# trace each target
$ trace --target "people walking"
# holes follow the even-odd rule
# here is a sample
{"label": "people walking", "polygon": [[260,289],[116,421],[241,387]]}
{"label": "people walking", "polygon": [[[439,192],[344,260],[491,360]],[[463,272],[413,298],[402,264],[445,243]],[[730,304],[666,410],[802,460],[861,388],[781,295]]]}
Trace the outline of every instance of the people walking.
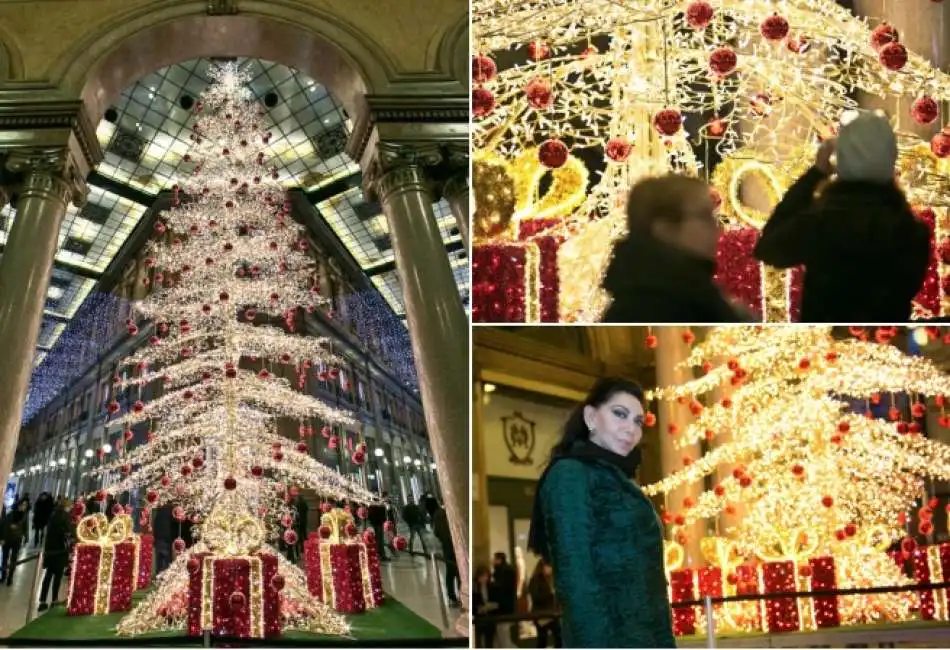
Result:
{"label": "people walking", "polygon": [[39,495],[33,509],[33,546],[38,546],[43,539],[45,529],[55,508],[55,503],[52,496],[49,492],[44,492]]}
{"label": "people walking", "polygon": [[[387,506],[383,503],[379,503],[369,506],[367,516],[369,522],[373,529],[378,556],[381,562],[386,562],[390,560],[386,552],[385,545],[385,523],[387,520]],[[383,492],[382,496],[384,500],[387,494]]]}
{"label": "people walking", "polygon": [[[497,603],[496,615],[510,615],[516,613],[517,597],[517,576],[515,568],[508,561],[506,553],[502,552],[495,552],[493,559],[493,569],[491,581],[492,600]],[[507,648],[514,647],[512,631],[514,625],[510,623],[503,623],[498,626],[496,631],[499,647]]]}
{"label": "people walking", "polygon": [[450,606],[456,608],[462,606],[459,598],[460,580],[460,575],[451,532],[445,507],[438,507],[433,516],[433,533],[440,543],[445,564],[445,590]]}
{"label": "people walking", "polygon": [[[558,609],[556,594],[554,586],[552,566],[541,557],[536,565],[528,584],[528,592],[531,602],[531,612],[556,613]],[[535,620],[535,626],[537,630],[537,648],[547,648],[549,638],[553,638],[555,648],[562,648],[560,619],[556,618]]]}
{"label": "people walking", "polygon": [[820,147],[814,165],[788,190],[762,231],[754,253],[760,261],[778,268],[805,267],[800,321],[816,323],[896,323],[911,320],[912,302],[921,289],[931,257],[930,228],[917,218],[895,178],[898,149],[896,136],[886,115],[863,110],[852,119],[843,120],[837,139],[827,139]]}
{"label": "people walking", "polygon": [[45,611],[50,604],[58,601],[61,582],[68,563],[71,526],[69,514],[63,502],[57,504],[50,516],[44,544],[43,565],[45,570],[40,593],[38,611]]}
{"label": "people walking", "polygon": [[408,545],[409,554],[413,553],[414,542],[417,536],[420,539],[424,555],[428,557],[428,549],[425,540],[425,513],[420,506],[414,503],[411,499],[404,507],[402,513],[402,517],[409,528],[410,534]]}
{"label": "people walking", "polygon": [[171,565],[172,559],[173,527],[173,507],[172,503],[166,503],[153,511],[153,532],[155,548],[156,566],[156,575],[161,573]]}
{"label": "people walking", "polygon": [[2,540],[2,570],[0,570],[0,583],[6,582],[7,587],[11,585],[21,547],[23,543],[27,522],[27,515],[29,508],[28,500],[21,500],[12,512],[9,512],[3,522],[3,526],[0,532],[0,540]]}
{"label": "people walking", "polygon": [[473,623],[475,634],[475,648],[493,648],[498,624],[480,620],[486,617],[498,614],[498,605],[491,582],[492,573],[488,566],[481,565],[476,568],[474,576],[474,586],[472,596]]}

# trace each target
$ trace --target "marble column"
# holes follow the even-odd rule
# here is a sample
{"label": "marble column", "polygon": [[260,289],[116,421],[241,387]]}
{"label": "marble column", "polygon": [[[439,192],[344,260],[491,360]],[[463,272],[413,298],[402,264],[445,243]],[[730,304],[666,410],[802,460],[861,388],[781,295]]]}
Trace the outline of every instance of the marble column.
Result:
{"label": "marble column", "polygon": [[[700,458],[700,447],[697,443],[681,449],[674,447],[675,437],[668,433],[671,423],[682,433],[690,423],[690,415],[687,406],[668,401],[657,406],[662,469],[662,476],[667,477],[684,467],[682,460],[685,455],[696,461]],[[681,384],[692,378],[689,369],[676,367],[689,356],[689,347],[683,339],[686,328],[678,326],[661,326],[652,330],[657,337],[656,362],[657,383],[660,388]],[[689,538],[684,546],[686,554],[686,565],[696,567],[704,564],[700,549],[700,540],[705,534],[702,522],[697,522],[692,525],[680,528]],[[702,491],[702,484],[698,482],[681,486],[667,495],[666,508],[673,514],[683,512],[683,500],[688,497],[696,501]]]}
{"label": "marble column", "polygon": [[[467,605],[469,588],[468,562],[469,528],[469,454],[468,323],[435,217],[433,192],[423,162],[439,156],[437,149],[419,150],[404,147],[394,156],[381,144],[382,159],[375,162],[368,179],[369,187],[381,203],[388,222],[405,305],[407,320],[427,426],[452,534],[462,587],[461,601]],[[468,617],[465,613],[456,626],[468,634]]]}
{"label": "marble column", "polygon": [[490,516],[487,483],[488,479],[487,475],[483,409],[484,403],[484,384],[475,372],[473,376],[472,387],[472,418],[471,429],[473,458],[472,463],[472,559],[475,566],[489,563],[491,558],[490,531]]}
{"label": "marble column", "polygon": [[16,206],[17,215],[0,261],[0,351],[0,383],[4,388],[0,393],[0,477],[9,476],[17,444],[22,410],[33,366],[33,360],[61,225],[69,202],[81,204],[87,192],[83,179],[74,165],[67,150],[59,148],[13,150],[7,157],[6,167],[10,172],[23,175]]}
{"label": "marble column", "polygon": [[465,175],[459,174],[448,180],[443,187],[442,193],[448,202],[452,213],[455,218],[464,244],[467,250],[470,246],[469,230],[470,210],[470,193],[468,181]]}

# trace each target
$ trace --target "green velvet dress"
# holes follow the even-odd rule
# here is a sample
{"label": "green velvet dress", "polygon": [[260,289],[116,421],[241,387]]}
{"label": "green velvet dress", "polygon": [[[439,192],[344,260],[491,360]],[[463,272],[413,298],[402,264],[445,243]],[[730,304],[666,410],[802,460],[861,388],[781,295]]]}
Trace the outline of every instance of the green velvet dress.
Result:
{"label": "green velvet dress", "polygon": [[675,647],[664,565],[662,525],[652,504],[637,485],[606,460],[568,458],[555,461],[542,482],[539,495],[558,599],[561,604],[564,647],[630,648],[635,647]]}

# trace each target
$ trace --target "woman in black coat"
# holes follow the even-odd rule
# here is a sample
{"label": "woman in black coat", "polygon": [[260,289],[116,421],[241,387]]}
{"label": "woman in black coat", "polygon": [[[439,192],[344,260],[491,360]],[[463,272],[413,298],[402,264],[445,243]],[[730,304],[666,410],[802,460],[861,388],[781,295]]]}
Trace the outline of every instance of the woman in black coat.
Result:
{"label": "woman in black coat", "polygon": [[39,495],[33,509],[33,545],[38,546],[43,537],[47,525],[54,510],[55,506],[52,495],[48,492],[44,492]]}
{"label": "woman in black coat", "polygon": [[43,561],[45,572],[42,583],[38,611],[43,611],[48,608],[47,597],[52,583],[52,603],[58,601],[61,582],[68,563],[71,528],[70,517],[63,504],[58,504],[50,517],[45,539]]}

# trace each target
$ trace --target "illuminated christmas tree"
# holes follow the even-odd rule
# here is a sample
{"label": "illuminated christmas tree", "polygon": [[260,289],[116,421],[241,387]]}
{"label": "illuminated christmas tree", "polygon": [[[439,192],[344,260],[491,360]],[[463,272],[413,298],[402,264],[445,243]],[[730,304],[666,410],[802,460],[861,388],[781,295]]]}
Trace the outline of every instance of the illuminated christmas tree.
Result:
{"label": "illuminated christmas tree", "polygon": [[[717,189],[725,233],[720,246],[719,279],[731,293],[771,321],[786,320],[793,314],[794,280],[790,273],[762,268],[750,255],[758,234],[779,197],[812,162],[820,139],[834,134],[843,113],[858,107],[852,91],[904,99],[898,106],[922,126],[940,120],[940,102],[950,98],[950,78],[904,47],[895,28],[858,18],[832,0],[719,0],[650,0],[624,4],[609,0],[474,0],[473,8],[474,221],[477,244],[473,258],[473,318],[480,321],[596,321],[609,300],[599,287],[614,242],[625,235],[624,205],[627,191],[640,178],[672,171],[707,177]],[[935,261],[915,310],[921,317],[950,311],[941,279],[950,276],[950,233],[946,219],[950,132],[940,132],[928,144],[912,133],[901,133],[900,180],[910,199],[933,226],[939,250],[949,252]],[[760,196],[743,197],[750,187]]]}
{"label": "illuminated christmas tree", "polygon": [[[232,63],[211,70],[213,81],[196,104],[191,149],[182,159],[195,173],[174,187],[174,206],[160,215],[147,254],[152,293],[136,308],[156,325],[148,344],[124,360],[128,374],[116,377],[116,391],[130,391],[130,409],[122,414],[117,400],[107,407],[125,433],[117,446],[118,458],[91,473],[114,479],[96,497],[137,492],[144,505],[143,524],[149,520],[152,509],[172,502],[175,520],[191,520],[198,543],[186,552],[184,539],[175,539],[176,562],[159,577],[157,590],[119,625],[120,634],[137,634],[154,629],[182,629],[187,617],[189,573],[198,570],[196,554],[210,552],[216,557],[248,555],[260,550],[280,556],[267,542],[279,539],[291,546],[297,543],[292,500],[298,489],[311,489],[325,500],[370,503],[376,500],[367,490],[310,457],[307,439],[318,429],[332,448],[344,448],[356,465],[365,461],[365,446],[349,444],[361,433],[357,418],[303,392],[309,373],[343,382],[326,340],[293,333],[300,309],[312,310],[323,303],[304,237],[290,218],[290,204],[277,180],[277,170],[268,164],[270,133],[264,131],[265,110],[254,103],[246,86],[250,76]],[[346,631],[346,620],[309,596],[303,572],[280,558],[280,627],[335,634]],[[280,417],[299,420],[301,441],[294,443],[277,433]],[[135,427],[148,426],[147,443],[131,447]],[[145,401],[142,391],[160,385],[162,396]],[[129,334],[137,334],[139,325],[129,320]]]}
{"label": "illuminated christmas tree", "polygon": [[[648,495],[667,494],[684,485],[699,484],[719,470],[721,481],[665,515],[675,539],[685,526],[730,512],[741,519],[724,531],[740,556],[766,562],[789,558],[797,564],[810,558],[834,557],[838,588],[898,585],[910,582],[885,551],[905,536],[906,515],[925,494],[925,478],[950,479],[950,446],[922,436],[920,422],[927,410],[919,396],[933,396],[942,409],[950,389],[950,378],[926,359],[907,355],[891,344],[834,338],[829,327],[786,327],[782,328],[725,328],[713,330],[705,342],[695,347],[683,366],[703,369],[703,376],[676,386],[659,388],[647,397],[687,407],[694,418],[684,430],[671,429],[677,450],[708,439],[711,449],[700,458],[684,462],[684,468],[643,489]],[[842,623],[908,619],[913,598],[906,593],[841,598]],[[919,533],[932,534],[933,504],[926,501],[919,513]],[[909,413],[897,407],[896,394],[910,395]],[[872,417],[875,405],[887,410],[885,418]],[[729,433],[727,442],[717,443],[718,436]],[[884,342],[894,333],[883,329]]]}

